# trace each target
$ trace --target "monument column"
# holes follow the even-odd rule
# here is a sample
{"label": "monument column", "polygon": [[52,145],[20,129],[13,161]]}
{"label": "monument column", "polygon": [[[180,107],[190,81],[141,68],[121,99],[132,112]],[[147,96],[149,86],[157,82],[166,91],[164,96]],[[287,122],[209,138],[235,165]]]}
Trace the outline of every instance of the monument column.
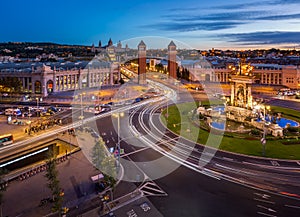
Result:
{"label": "monument column", "polygon": [[235,105],[234,104],[235,89],[234,85],[236,84],[232,83],[230,84],[231,86],[231,106]]}
{"label": "monument column", "polygon": [[172,40],[168,46],[168,66],[169,76],[175,79],[177,79],[176,68],[177,68],[176,57],[177,54],[176,47],[175,43]]}
{"label": "monument column", "polygon": [[252,93],[251,86],[252,85],[248,85],[248,93],[247,102],[248,108],[249,106],[252,110],[253,105],[252,104],[252,95],[251,91]]}
{"label": "monument column", "polygon": [[142,39],[141,41],[138,45],[138,83],[141,84],[145,84],[146,80],[146,44],[145,44]]}

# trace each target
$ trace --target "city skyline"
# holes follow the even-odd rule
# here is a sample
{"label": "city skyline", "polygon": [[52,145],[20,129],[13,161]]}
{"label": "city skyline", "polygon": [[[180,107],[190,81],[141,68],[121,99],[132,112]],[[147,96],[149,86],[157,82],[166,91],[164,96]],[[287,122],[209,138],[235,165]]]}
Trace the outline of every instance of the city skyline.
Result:
{"label": "city skyline", "polygon": [[[7,8],[0,16],[4,20],[2,29],[4,33],[0,35],[0,42],[14,41],[49,42],[67,44],[90,45],[94,42],[96,46],[100,39],[104,45],[111,37],[114,43],[121,41],[136,41],[131,38],[151,37],[154,43],[149,43],[151,48],[160,47],[159,43],[155,44],[156,38],[162,38],[173,39],[186,44],[191,48],[204,49],[216,48],[220,49],[279,48],[289,49],[300,48],[300,32],[297,28],[300,22],[300,2],[293,0],[233,1],[226,3],[219,1],[197,1],[191,0],[187,2],[175,1],[145,1],[141,2],[136,0],[123,2],[117,1],[110,5],[102,1],[94,1],[84,2],[76,0],[61,3],[57,1],[49,1],[39,2],[34,0],[30,2],[15,1],[15,6],[8,2],[3,2],[3,8]],[[137,45],[128,43],[132,48]]]}

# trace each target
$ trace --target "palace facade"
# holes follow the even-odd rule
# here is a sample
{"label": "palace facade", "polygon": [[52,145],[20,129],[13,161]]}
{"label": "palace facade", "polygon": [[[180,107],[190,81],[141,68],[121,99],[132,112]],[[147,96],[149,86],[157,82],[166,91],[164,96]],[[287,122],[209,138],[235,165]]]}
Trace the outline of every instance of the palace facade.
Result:
{"label": "palace facade", "polygon": [[117,83],[120,79],[119,66],[110,62],[103,62],[96,60],[77,62],[51,63],[46,64],[42,63],[9,63],[0,65],[0,79],[5,81],[5,79],[9,77],[17,78],[20,82],[22,87],[21,91],[40,95],[44,97],[52,93],[96,87],[105,86],[111,86]]}
{"label": "palace facade", "polygon": [[[282,85],[292,89],[300,89],[300,66],[292,65],[263,64],[251,64],[252,68],[252,73],[254,76],[254,84],[273,85]],[[190,71],[191,80],[196,81],[207,81],[216,82],[229,83],[231,78],[232,72],[232,64],[228,64],[224,67],[220,67],[208,64],[204,65],[203,63],[196,62],[192,64],[182,65]]]}

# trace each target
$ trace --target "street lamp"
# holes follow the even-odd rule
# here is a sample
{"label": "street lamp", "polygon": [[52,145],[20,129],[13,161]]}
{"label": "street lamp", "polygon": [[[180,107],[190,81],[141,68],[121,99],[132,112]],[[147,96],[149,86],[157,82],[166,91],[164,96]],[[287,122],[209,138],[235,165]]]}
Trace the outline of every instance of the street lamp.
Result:
{"label": "street lamp", "polygon": [[40,98],[36,97],[37,104],[37,108],[38,110],[38,105],[39,99]]}
{"label": "street lamp", "polygon": [[80,96],[80,102],[81,106],[80,111],[81,109],[81,114],[79,118],[80,119],[82,120],[83,123],[83,117],[84,119],[83,112],[83,98],[82,98],[84,94],[85,96],[85,93],[81,93],[79,94]]}
{"label": "street lamp", "polygon": [[122,112],[118,113],[113,113],[112,116],[117,118],[117,135],[118,133],[117,137],[118,135],[117,142],[117,147],[118,151],[117,166],[119,170],[120,164],[120,140],[121,142],[120,137],[120,117],[123,117],[124,115],[124,113]]}
{"label": "street lamp", "polygon": [[262,147],[262,154],[264,158],[265,156],[265,152],[266,138],[266,129],[267,131],[266,126],[267,126],[270,124],[265,122],[263,128],[263,138],[261,139]]}

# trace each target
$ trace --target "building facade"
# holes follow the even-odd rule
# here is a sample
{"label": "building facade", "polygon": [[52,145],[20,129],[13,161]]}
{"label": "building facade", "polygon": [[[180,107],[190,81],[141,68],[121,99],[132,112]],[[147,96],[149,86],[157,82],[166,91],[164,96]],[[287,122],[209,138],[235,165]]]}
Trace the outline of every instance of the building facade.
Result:
{"label": "building facade", "polygon": [[[265,64],[264,64],[250,64],[253,68],[252,72],[254,76],[254,84],[273,85],[282,85],[292,89],[300,89],[300,66],[290,65]],[[201,81],[229,83],[231,79],[232,71],[231,65],[229,63],[226,67],[210,66],[212,65],[206,67],[201,64],[200,65],[198,61],[194,63],[184,66],[191,72],[191,77],[193,81]]]}
{"label": "building facade", "polygon": [[120,75],[118,65],[107,62],[102,62],[95,60],[88,62],[66,63],[54,63],[46,65],[41,63],[28,63],[10,64],[6,66],[3,63],[0,68],[0,79],[3,80],[8,77],[13,77],[18,79],[21,84],[21,92],[36,94],[45,97],[52,93],[96,87],[113,85],[120,80]]}

